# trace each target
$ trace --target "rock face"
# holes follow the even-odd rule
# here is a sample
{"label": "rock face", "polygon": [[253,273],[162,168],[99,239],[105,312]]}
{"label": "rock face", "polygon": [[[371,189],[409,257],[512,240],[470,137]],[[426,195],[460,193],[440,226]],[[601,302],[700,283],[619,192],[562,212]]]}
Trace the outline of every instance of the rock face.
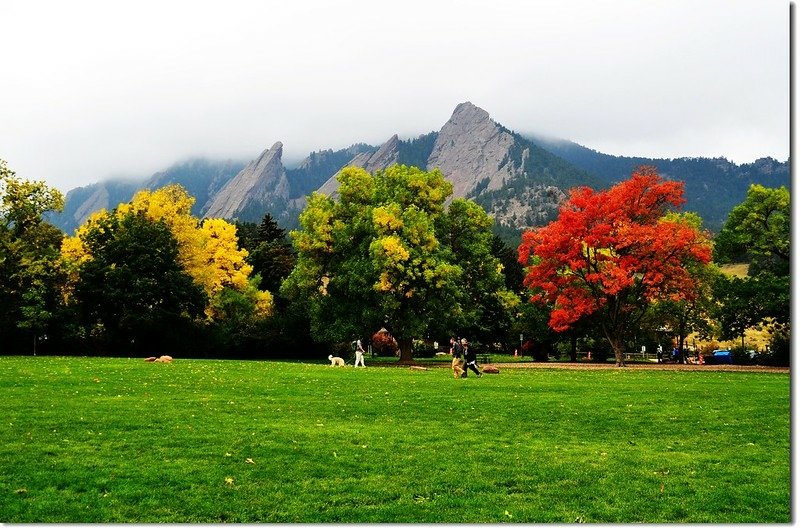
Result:
{"label": "rock face", "polygon": [[277,199],[287,200],[289,196],[289,185],[281,159],[283,146],[281,142],[276,142],[272,147],[262,152],[260,156],[251,162],[229,182],[210,200],[204,216],[208,218],[236,218],[240,212],[250,208],[273,203]]}
{"label": "rock face", "polygon": [[[379,147],[377,151],[359,153],[345,165],[360,167],[371,173],[384,169],[398,162],[399,156],[399,139],[397,135],[393,135],[389,140]],[[318,192],[335,197],[339,184],[337,177],[340,171],[336,171],[319,189]]]}
{"label": "rock face", "polygon": [[77,208],[75,212],[74,218],[78,225],[83,224],[90,214],[101,209],[111,209],[108,190],[104,187],[98,187],[96,191],[92,193],[90,197]]}
{"label": "rock face", "polygon": [[506,181],[512,177],[514,168],[511,164],[503,163],[509,156],[509,151],[516,141],[513,135],[491,120],[487,112],[469,102],[465,102],[458,105],[448,121],[439,132],[427,165],[427,169],[439,168],[454,187],[453,197],[465,197],[471,195],[480,186],[484,189],[492,190],[499,189]]}
{"label": "rock face", "polygon": [[486,111],[467,101],[458,105],[442,129],[408,140],[400,140],[396,134],[379,147],[361,143],[335,151],[329,149],[312,153],[294,168],[286,169],[281,160],[283,146],[279,141],[249,163],[194,160],[178,164],[141,182],[108,181],[72,190],[67,194],[64,213],[47,215],[49,220],[69,233],[90,215],[101,208],[111,209],[130,200],[136,190],[179,182],[197,200],[193,214],[258,222],[268,212],[286,228],[298,227],[298,214],[305,207],[307,195],[315,190],[335,198],[338,187],[336,176],[344,166],[354,165],[373,173],[399,163],[431,170],[438,168],[454,186],[453,197],[473,199],[491,215],[499,226],[516,229],[545,224],[554,218],[569,189],[580,185],[599,189],[624,179],[639,165],[655,165],[664,178],[685,181],[687,203],[685,209],[698,212],[711,229],[719,229],[733,206],[743,200],[750,183],[758,183],[771,187],[790,184],[789,163],[766,158],[757,160],[751,164],[737,165],[722,158],[655,159],[606,155],[568,141],[518,134],[493,121]]}
{"label": "rock face", "polygon": [[[486,111],[466,101],[456,107],[451,117],[435,135],[430,154],[426,156],[423,168],[427,170],[438,168],[453,186],[453,198],[473,198],[493,216],[498,224],[515,228],[543,224],[555,217],[557,209],[572,181],[581,181],[592,186],[592,177],[571,166],[517,134],[494,122]],[[404,145],[395,134],[375,152],[360,153],[347,164],[361,167],[370,172],[386,168],[395,163],[404,163],[403,151]],[[318,191],[335,198],[338,185],[334,174]]]}

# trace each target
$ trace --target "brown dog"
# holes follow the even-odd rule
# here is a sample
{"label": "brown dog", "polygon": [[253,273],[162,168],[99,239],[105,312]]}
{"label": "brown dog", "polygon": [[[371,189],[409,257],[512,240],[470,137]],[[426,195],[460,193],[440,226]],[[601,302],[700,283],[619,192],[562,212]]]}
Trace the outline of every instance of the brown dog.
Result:
{"label": "brown dog", "polygon": [[460,378],[464,372],[462,360],[460,358],[454,357],[452,361],[452,365],[453,373],[454,378]]}

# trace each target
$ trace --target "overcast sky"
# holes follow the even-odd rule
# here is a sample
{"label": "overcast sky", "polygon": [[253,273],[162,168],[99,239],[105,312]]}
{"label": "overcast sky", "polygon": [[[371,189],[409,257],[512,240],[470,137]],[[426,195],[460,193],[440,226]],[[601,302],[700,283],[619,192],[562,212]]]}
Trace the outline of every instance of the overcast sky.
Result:
{"label": "overcast sky", "polygon": [[417,1],[372,2],[368,1],[71,1],[1,0],[0,5],[0,155],[21,178],[47,181],[62,191],[118,175],[144,177],[192,155],[250,160],[278,140],[284,143],[284,161],[299,160],[313,150],[345,147],[356,142],[381,143],[397,132],[404,139],[441,128],[459,102],[470,101],[488,111],[494,120],[514,130],[565,138],[607,153],[658,157],[723,156],[742,164],[767,155],[786,161],[789,151],[789,1],[765,0]]}

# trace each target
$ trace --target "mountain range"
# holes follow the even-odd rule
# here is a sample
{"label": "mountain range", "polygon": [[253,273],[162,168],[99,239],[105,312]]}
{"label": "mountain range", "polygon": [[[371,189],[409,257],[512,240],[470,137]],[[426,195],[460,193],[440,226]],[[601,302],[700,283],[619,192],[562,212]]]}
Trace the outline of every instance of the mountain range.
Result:
{"label": "mountain range", "polygon": [[626,179],[638,165],[654,165],[665,178],[684,181],[687,201],[683,210],[699,213],[708,228],[715,231],[722,226],[730,210],[744,199],[749,185],[756,182],[769,187],[790,186],[789,160],[782,162],[769,158],[761,158],[752,163],[737,165],[723,158],[685,158],[667,159],[615,156],[598,152],[570,141],[514,132],[492,120],[489,113],[469,102],[458,104],[450,118],[439,130],[404,140],[394,135],[381,145],[356,144],[345,149],[314,152],[294,167],[285,167],[282,161],[283,145],[278,141],[249,162],[197,158],[176,164],[141,181],[104,181],[67,192],[64,212],[50,217],[51,222],[67,232],[73,231],[94,211],[129,201],[138,189],[153,189],[172,183],[181,184],[197,199],[192,213],[200,217],[217,217],[257,222],[268,212],[284,227],[293,229],[311,191],[335,195],[338,187],[337,174],[345,166],[354,165],[373,172],[397,163],[428,169],[439,168],[453,185],[453,196],[473,199],[494,216],[498,232],[512,235],[527,227],[541,225],[555,218],[560,203],[572,187],[581,185],[599,189]]}

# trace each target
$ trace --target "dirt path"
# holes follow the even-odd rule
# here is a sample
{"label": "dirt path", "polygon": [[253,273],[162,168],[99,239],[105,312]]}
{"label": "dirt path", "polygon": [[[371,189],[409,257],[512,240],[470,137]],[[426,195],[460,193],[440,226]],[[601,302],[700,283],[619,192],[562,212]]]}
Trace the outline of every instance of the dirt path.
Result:
{"label": "dirt path", "polygon": [[[728,364],[712,365],[679,364],[665,363],[660,364],[656,363],[628,363],[625,368],[617,368],[613,363],[565,362],[512,362],[506,363],[501,362],[490,364],[501,369],[573,369],[577,370],[618,369],[649,370],[694,371],[731,371],[777,373],[790,374],[790,368],[752,365],[732,365]],[[408,367],[415,366],[429,368],[451,368],[450,364],[442,362],[400,364],[392,362],[376,362],[371,365],[383,367]]]}
{"label": "dirt path", "polygon": [[[712,365],[678,364],[658,364],[628,363],[624,369],[652,370],[697,371],[734,371],[780,373],[790,373],[790,369],[786,367],[780,367],[749,365],[732,365],[728,364]],[[492,364],[499,368],[520,369],[520,368],[563,369],[617,369],[613,364],[556,362],[527,362],[523,363],[496,363]]]}

